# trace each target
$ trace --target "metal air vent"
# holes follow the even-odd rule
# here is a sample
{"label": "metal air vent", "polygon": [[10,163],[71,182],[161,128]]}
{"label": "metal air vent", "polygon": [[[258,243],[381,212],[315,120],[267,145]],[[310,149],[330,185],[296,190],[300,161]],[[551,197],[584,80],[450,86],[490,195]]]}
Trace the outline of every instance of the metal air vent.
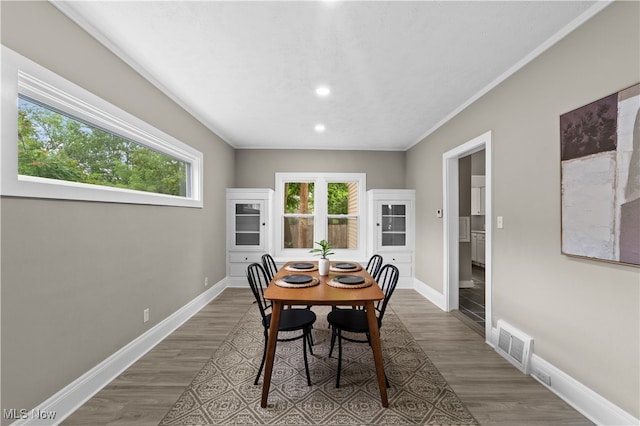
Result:
{"label": "metal air vent", "polygon": [[529,374],[529,363],[533,339],[519,330],[512,326],[502,320],[498,320],[498,342],[496,351],[525,374]]}

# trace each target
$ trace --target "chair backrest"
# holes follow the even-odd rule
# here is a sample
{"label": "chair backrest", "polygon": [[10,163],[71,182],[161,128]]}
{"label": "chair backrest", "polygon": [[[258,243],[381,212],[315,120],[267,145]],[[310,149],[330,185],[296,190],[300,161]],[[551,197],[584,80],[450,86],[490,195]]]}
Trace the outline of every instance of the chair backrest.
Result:
{"label": "chair backrest", "polygon": [[388,302],[396,287],[399,277],[399,271],[397,267],[390,264],[385,264],[380,270],[378,280],[377,279],[378,284],[385,295],[384,299],[378,302],[376,308],[378,312],[378,325],[381,326],[382,321]]}
{"label": "chair backrest", "polygon": [[264,290],[267,288],[270,281],[262,265],[258,263],[253,263],[247,267],[247,277],[252,291],[259,307],[263,321],[263,325],[267,326],[267,316],[272,306],[271,302],[264,298]]}
{"label": "chair backrest", "polygon": [[269,279],[269,281],[273,280],[273,279],[276,274],[278,270],[277,266],[273,258],[270,254],[266,253],[267,254],[262,255],[262,265]]}
{"label": "chair backrest", "polygon": [[367,272],[376,280],[381,268],[383,263],[383,259],[381,255],[377,254],[374,254],[369,260],[366,269]]}

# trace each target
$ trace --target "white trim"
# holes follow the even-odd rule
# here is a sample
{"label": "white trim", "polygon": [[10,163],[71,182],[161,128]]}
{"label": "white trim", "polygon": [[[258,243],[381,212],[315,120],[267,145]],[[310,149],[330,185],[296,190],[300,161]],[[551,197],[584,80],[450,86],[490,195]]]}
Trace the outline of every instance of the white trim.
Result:
{"label": "white trim", "polygon": [[[152,328],[129,343],[39,405],[28,412],[39,411],[47,413],[56,412],[55,423],[59,424],[105,386],[118,376],[139,359],[193,316],[214,299],[219,296],[226,287],[226,278],[224,278]],[[30,417],[16,421],[12,425],[16,426],[25,425],[51,425],[51,420],[40,420]]]}
{"label": "white trim", "polygon": [[557,32],[551,37],[515,64],[446,116],[433,126],[412,144],[406,147],[406,151],[419,143],[483,96],[492,90],[500,84],[554,45],[612,3],[614,0],[597,0],[595,4]]}
{"label": "white trim", "polygon": [[485,181],[486,185],[485,194],[486,199],[485,218],[485,233],[486,239],[485,262],[485,340],[491,340],[492,314],[492,245],[493,239],[492,214],[492,151],[491,147],[492,135],[491,130],[443,154],[442,170],[443,174],[443,267],[443,286],[445,311],[449,312],[458,308],[459,284],[459,234],[458,230],[459,218],[459,200],[458,159],[485,149]]}
{"label": "white trim", "polygon": [[413,289],[416,291],[426,299],[443,311],[446,311],[446,306],[445,299],[443,294],[436,291],[432,287],[414,277],[414,285]]}
{"label": "white trim", "polygon": [[315,182],[315,194],[314,231],[313,242],[327,238],[326,220],[327,216],[327,204],[323,200],[327,199],[326,187],[328,183],[339,182],[358,182],[358,249],[334,249],[333,259],[365,259],[367,251],[367,243],[366,224],[368,219],[367,208],[366,173],[328,173],[289,172],[285,173],[275,173],[275,189],[273,215],[273,252],[276,259],[292,258],[303,259],[315,259],[308,249],[286,249],[282,247],[283,242],[284,188],[285,182]]}
{"label": "white trim", "polygon": [[474,285],[473,280],[460,280],[459,283],[459,288],[474,288]]}
{"label": "white trim", "polygon": [[[10,49],[2,45],[2,69],[1,132],[0,155],[2,175],[0,189],[1,195],[12,196],[160,205],[203,208],[203,153],[156,128]],[[102,128],[184,162],[189,165],[187,196],[183,197],[51,179],[18,175],[17,119],[18,115],[17,99],[19,94],[23,95]]]}
{"label": "white trim", "polygon": [[[572,377],[537,355],[533,354],[531,360],[531,376],[571,406],[590,420],[597,424],[606,425],[640,425],[640,419],[636,418]],[[537,371],[541,371],[550,377],[550,386],[536,376]]]}

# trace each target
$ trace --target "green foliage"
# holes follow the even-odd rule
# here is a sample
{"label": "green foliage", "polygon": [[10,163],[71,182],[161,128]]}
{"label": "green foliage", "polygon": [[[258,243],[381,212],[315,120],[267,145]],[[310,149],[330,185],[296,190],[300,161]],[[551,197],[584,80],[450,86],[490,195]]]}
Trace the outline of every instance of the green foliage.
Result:
{"label": "green foliage", "polygon": [[321,246],[318,248],[314,248],[309,252],[314,254],[315,255],[320,255],[323,259],[327,258],[327,256],[333,255],[332,248],[328,242],[327,240],[322,240],[319,242],[315,242],[315,244]]}
{"label": "green foliage", "polygon": [[348,202],[349,196],[348,185],[345,183],[328,183],[328,214],[348,214]]}
{"label": "green foliage", "polygon": [[[286,191],[287,195],[286,198],[285,213],[305,213],[313,211],[314,203],[314,183],[308,183],[290,182],[286,184]],[[301,198],[305,190],[308,198],[307,206],[301,205]]]}
{"label": "green foliage", "polygon": [[[285,213],[304,213],[313,211],[314,203],[314,183],[308,183],[290,182],[286,184],[286,198]],[[328,214],[348,214],[348,198],[349,193],[347,183],[329,183],[327,188],[328,194]],[[308,192],[308,211],[304,210],[304,206],[300,204],[302,194],[301,191],[305,191],[305,185]]]}
{"label": "green foliage", "polygon": [[24,99],[19,98],[18,132],[18,174],[91,184],[116,187],[180,196],[186,196],[187,167],[185,163],[114,134],[69,117]]}

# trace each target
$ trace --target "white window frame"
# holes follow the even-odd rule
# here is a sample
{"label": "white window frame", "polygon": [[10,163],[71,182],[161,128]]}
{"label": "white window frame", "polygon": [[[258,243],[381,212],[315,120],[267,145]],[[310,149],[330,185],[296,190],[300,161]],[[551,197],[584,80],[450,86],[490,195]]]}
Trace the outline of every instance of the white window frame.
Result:
{"label": "white window frame", "polygon": [[[366,256],[366,223],[367,217],[366,210],[367,206],[366,199],[366,173],[275,173],[274,220],[274,254],[276,258],[284,260],[302,260],[318,258],[309,253],[310,249],[288,248],[283,247],[284,237],[284,231],[283,222],[285,214],[284,210],[285,184],[289,182],[314,182],[314,242],[326,239],[328,234],[327,223],[328,218],[327,189],[327,183],[335,183],[356,182],[358,186],[358,240],[356,249],[334,249],[332,259],[362,261]],[[346,215],[351,218],[355,215]]]}
{"label": "white window frame", "polygon": [[[4,196],[27,197],[173,206],[203,208],[203,153],[169,135],[6,47],[2,45],[2,97],[0,105],[0,134],[2,138],[0,145],[0,193]],[[70,115],[188,164],[187,188],[186,197],[140,191],[30,176],[18,174],[18,94],[23,95]]]}

